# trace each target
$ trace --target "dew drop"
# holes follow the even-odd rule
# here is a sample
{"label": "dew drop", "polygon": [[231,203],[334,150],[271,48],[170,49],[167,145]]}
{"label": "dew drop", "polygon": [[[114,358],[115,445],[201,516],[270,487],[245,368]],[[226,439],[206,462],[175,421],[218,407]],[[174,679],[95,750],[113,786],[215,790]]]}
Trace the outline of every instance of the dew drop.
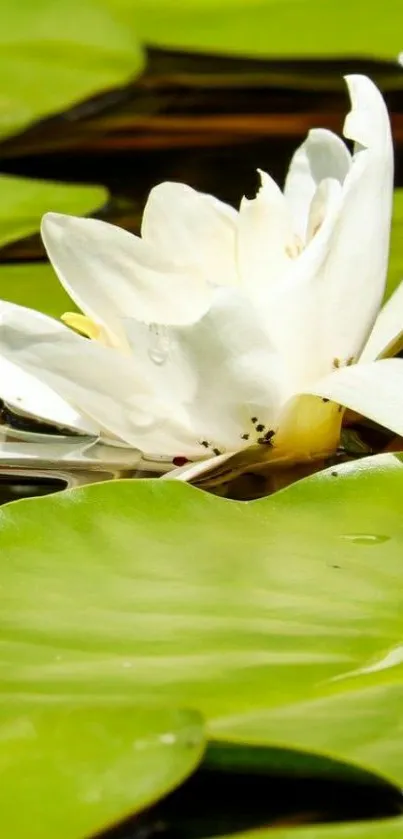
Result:
{"label": "dew drop", "polygon": [[170,340],[168,330],[166,326],[158,324],[151,324],[149,327],[149,343],[148,354],[151,361],[158,365],[163,365],[167,360],[169,356],[170,346]]}
{"label": "dew drop", "polygon": [[350,542],[361,544],[376,544],[383,543],[389,540],[390,538],[389,536],[381,534],[371,534],[358,533],[354,534],[343,534],[340,538]]}
{"label": "dew drop", "polygon": [[161,743],[168,745],[173,745],[176,741],[176,735],[172,733],[167,732],[167,733],[161,735],[159,739]]}

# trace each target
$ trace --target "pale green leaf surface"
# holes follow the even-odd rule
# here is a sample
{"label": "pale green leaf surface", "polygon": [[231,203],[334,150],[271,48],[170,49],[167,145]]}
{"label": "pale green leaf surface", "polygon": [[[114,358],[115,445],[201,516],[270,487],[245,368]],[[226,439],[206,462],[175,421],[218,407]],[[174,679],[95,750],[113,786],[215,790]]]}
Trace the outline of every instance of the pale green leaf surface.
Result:
{"label": "pale green leaf surface", "polygon": [[77,0],[20,0],[14,3],[0,0],[0,13],[2,24],[0,30],[0,136],[4,137],[20,130],[39,118],[63,111],[73,105],[94,95],[125,84],[137,75],[142,66],[142,58],[134,28],[129,21],[123,23],[111,4],[107,7],[97,0],[86,0],[85,4]]}
{"label": "pale green leaf surface", "polygon": [[11,505],[0,510],[0,544],[2,560],[2,587],[0,597],[0,678],[3,695],[44,695],[63,702],[69,697],[135,696],[142,703],[158,701],[201,710],[208,718],[214,737],[302,749],[353,763],[402,784],[403,708],[403,466],[399,456],[383,455],[316,475],[264,500],[245,505],[215,497],[178,482],[147,481],[108,483]]}
{"label": "pale green leaf surface", "polygon": [[111,707],[105,705],[42,707],[29,704],[17,709],[13,701],[0,703],[0,769],[1,775],[0,798],[2,835],[17,839],[86,839],[148,805],[180,783],[197,765],[203,750],[203,730],[199,716],[193,712],[140,708],[128,703]]}
{"label": "pale green leaf surface", "polygon": [[357,56],[384,58],[394,61],[402,48],[401,35],[397,23],[401,18],[401,0],[386,0],[381,4],[376,0],[339,0],[338,4],[329,0],[136,0],[135,6],[131,0],[102,0],[107,7],[121,12],[124,21],[135,21],[138,33],[145,42],[170,47],[181,47],[284,58],[308,57]]}

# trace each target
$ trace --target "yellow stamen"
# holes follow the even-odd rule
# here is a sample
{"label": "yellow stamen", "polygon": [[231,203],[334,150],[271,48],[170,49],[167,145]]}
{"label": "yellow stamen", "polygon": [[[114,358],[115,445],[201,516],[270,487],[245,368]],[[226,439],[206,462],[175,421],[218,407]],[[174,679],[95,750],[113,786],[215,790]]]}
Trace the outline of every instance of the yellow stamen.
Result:
{"label": "yellow stamen", "polygon": [[101,336],[101,327],[98,325],[88,317],[79,313],[67,312],[61,316],[61,320],[69,327],[81,334],[93,340],[99,340]]}

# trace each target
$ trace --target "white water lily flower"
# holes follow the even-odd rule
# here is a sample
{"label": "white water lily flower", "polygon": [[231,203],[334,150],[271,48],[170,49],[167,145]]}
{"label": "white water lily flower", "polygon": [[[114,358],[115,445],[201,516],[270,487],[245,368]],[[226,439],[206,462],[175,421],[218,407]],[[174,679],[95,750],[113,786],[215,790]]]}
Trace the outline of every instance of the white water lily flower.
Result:
{"label": "white water lily flower", "polygon": [[[239,212],[182,184],[164,183],[152,189],[144,212],[141,238],[101,221],[49,214],[43,219],[42,238],[60,281],[84,315],[65,315],[65,325],[31,310],[6,303],[0,304],[0,355],[53,390],[106,441],[137,448],[149,457],[159,456],[179,465],[184,459],[218,464],[229,457],[238,465],[269,461],[298,462],[329,454],[338,446],[343,405],[403,434],[403,360],[383,358],[401,347],[403,332],[403,287],[399,288],[379,315],[387,270],[393,184],[393,152],[389,118],[381,94],[366,76],[349,76],[347,82],[353,107],[345,122],[344,135],[355,143],[352,156],[343,141],[328,130],[312,130],[291,161],[283,194],[268,174],[261,173],[261,188],[254,200],[242,199]],[[195,475],[207,465],[193,467]]]}

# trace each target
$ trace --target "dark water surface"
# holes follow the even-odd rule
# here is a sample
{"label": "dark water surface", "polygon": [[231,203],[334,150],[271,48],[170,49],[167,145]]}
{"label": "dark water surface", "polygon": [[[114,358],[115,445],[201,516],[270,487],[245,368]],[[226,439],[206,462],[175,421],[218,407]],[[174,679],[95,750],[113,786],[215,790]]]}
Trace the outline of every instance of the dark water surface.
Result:
{"label": "dark water surface", "polygon": [[403,809],[402,793],[392,787],[371,782],[351,783],[329,778],[299,777],[286,777],[254,772],[233,772],[203,767],[180,787],[147,811],[112,828],[99,835],[100,839],[167,839],[205,839],[250,830],[325,823],[379,820],[380,836],[382,835],[382,819],[400,815]]}

